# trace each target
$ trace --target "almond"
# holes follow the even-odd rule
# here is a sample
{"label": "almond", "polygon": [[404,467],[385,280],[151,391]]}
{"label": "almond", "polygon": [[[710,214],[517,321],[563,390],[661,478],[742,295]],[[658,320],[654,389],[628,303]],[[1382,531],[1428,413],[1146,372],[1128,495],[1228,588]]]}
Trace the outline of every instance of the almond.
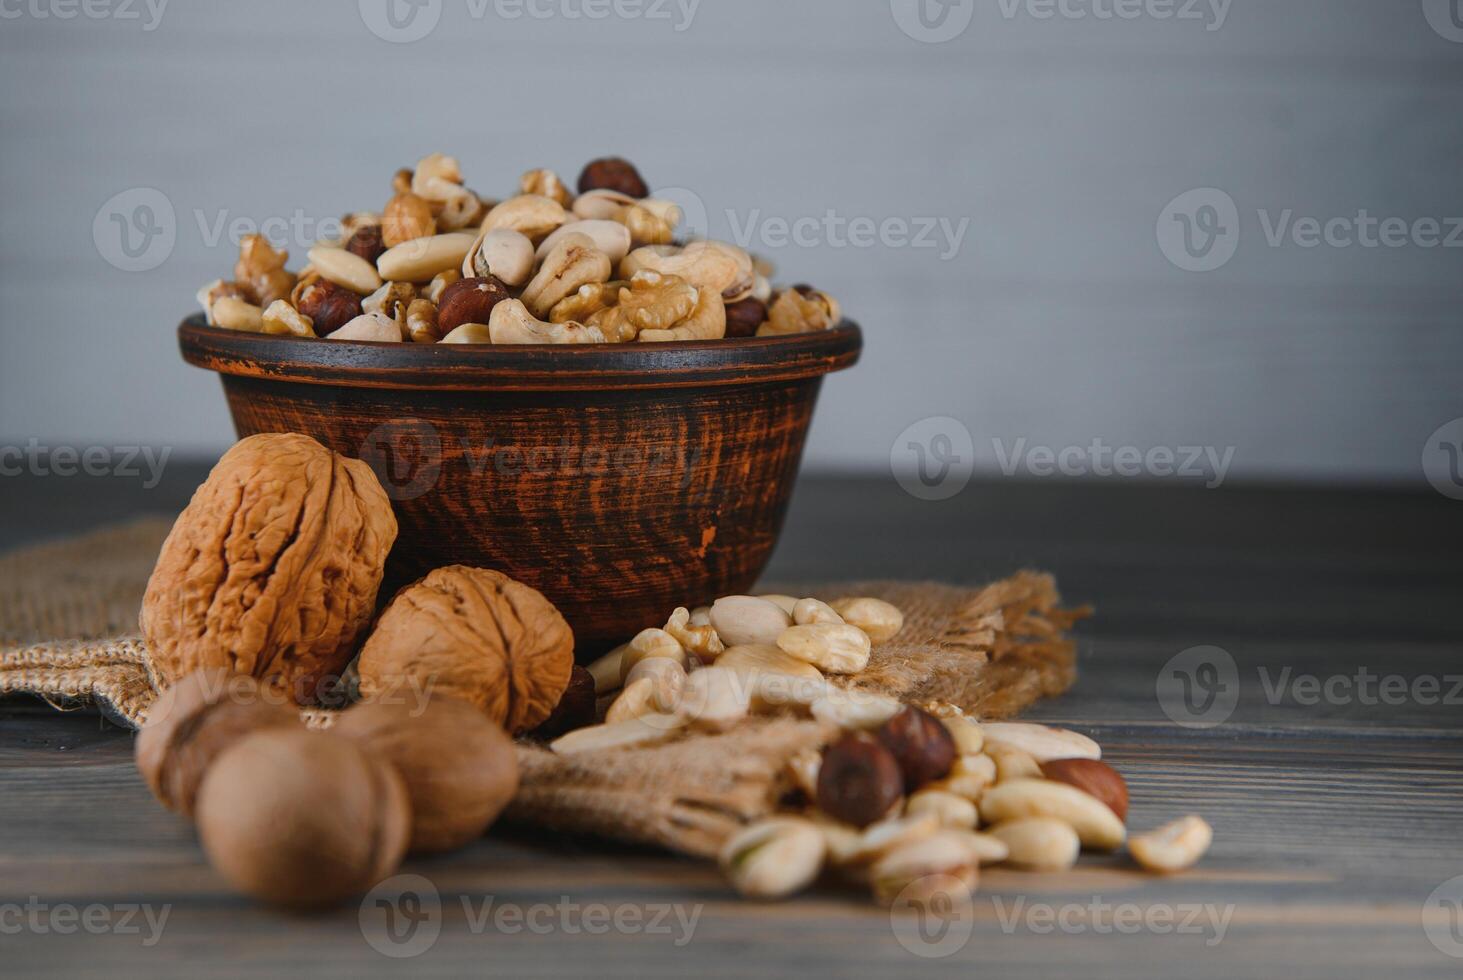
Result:
{"label": "almond", "polygon": [[1126,821],[1129,803],[1129,794],[1124,778],[1112,767],[1100,761],[1087,759],[1059,759],[1041,763],[1041,773],[1047,779],[1068,784],[1093,796],[1105,804],[1122,820]]}

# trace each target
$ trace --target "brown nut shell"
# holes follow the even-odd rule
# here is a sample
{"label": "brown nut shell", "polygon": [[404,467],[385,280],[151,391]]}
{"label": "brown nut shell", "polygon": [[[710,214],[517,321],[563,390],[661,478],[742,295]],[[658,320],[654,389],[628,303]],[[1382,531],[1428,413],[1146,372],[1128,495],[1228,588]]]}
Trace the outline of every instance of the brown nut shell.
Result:
{"label": "brown nut shell", "polygon": [[849,732],[825,750],[818,774],[817,805],[826,815],[858,827],[864,827],[885,817],[903,796],[903,778],[896,760],[878,739],[865,732]]}
{"label": "brown nut shell", "polygon": [[406,851],[410,834],[410,808],[403,779],[386,761],[374,758],[358,743],[333,733],[301,731],[267,730],[250,735],[218,756],[205,777],[197,801],[197,825],[203,847],[214,867],[239,891],[271,904],[308,908],[333,904],[365,892],[396,869]]}
{"label": "brown nut shell", "polygon": [[339,329],[362,314],[361,297],[350,290],[324,279],[319,279],[302,286],[296,293],[296,305],[300,313],[311,318],[316,335],[322,337]]}
{"label": "brown nut shell", "polygon": [[489,324],[492,308],[510,296],[507,286],[494,276],[461,279],[447,286],[443,291],[438,305],[437,330],[441,336],[445,336],[458,326],[467,323]]}
{"label": "brown nut shell", "polygon": [[1102,761],[1082,758],[1048,760],[1040,764],[1041,774],[1047,779],[1068,784],[1093,796],[1108,806],[1125,823],[1129,805],[1129,795],[1125,780],[1115,769]]}
{"label": "brown nut shell", "polygon": [[176,522],[164,544],[146,590],[139,620],[154,670],[165,686],[202,667],[220,667],[250,676],[302,704],[314,703],[344,670],[373,613],[387,555],[397,536],[397,523],[386,494],[368,464],[336,454],[304,435],[262,434],[243,439],[224,455]]}
{"label": "brown nut shell", "polygon": [[949,773],[957,754],[953,738],[943,723],[932,715],[915,706],[908,706],[877,729],[876,735],[894,757],[903,775],[905,793],[911,793],[927,783],[944,777]]}
{"label": "brown nut shell", "polygon": [[360,653],[358,664],[361,694],[367,699],[377,700],[411,691],[458,698],[476,705],[512,735],[532,730],[548,718],[568,685],[573,663],[573,634],[563,617],[542,594],[495,571],[451,565],[434,571],[396,594]]}
{"label": "brown nut shell", "polygon": [[532,737],[541,740],[551,740],[576,729],[593,725],[597,720],[597,701],[595,680],[587,668],[577,664],[572,669],[569,683],[550,716],[532,732]]}
{"label": "brown nut shell", "polygon": [[390,762],[404,781],[412,810],[410,851],[417,854],[438,853],[459,849],[482,835],[512,799],[518,785],[518,769],[512,741],[475,706],[451,698],[432,698],[423,703],[409,697],[383,702],[363,702],[342,713],[332,732],[361,742],[374,757]]}
{"label": "brown nut shell", "polygon": [[346,250],[369,262],[373,265],[379,257],[386,249],[383,239],[382,228],[378,225],[366,225],[354,232],[344,246]]}
{"label": "brown nut shell", "polygon": [[579,177],[577,188],[580,195],[593,190],[612,190],[637,199],[649,197],[649,189],[635,166],[625,159],[617,157],[606,157],[594,160],[587,164]]}
{"label": "brown nut shell", "polygon": [[156,798],[165,806],[189,818],[193,815],[197,793],[208,767],[219,754],[250,733],[268,728],[300,727],[299,715],[277,696],[271,696],[252,678],[217,667],[195,671],[163,691],[148,709],[146,721],[134,744],[136,766]]}
{"label": "brown nut shell", "polygon": [[748,298],[726,305],[726,338],[745,338],[755,336],[758,329],[766,322],[768,313],[766,304],[754,297]]}

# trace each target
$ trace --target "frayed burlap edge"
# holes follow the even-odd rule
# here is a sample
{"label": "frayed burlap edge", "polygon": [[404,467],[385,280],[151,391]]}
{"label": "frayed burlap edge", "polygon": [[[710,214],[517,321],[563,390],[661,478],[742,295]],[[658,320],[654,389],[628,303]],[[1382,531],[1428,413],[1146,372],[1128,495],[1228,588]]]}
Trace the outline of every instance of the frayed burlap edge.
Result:
{"label": "frayed burlap edge", "polygon": [[[800,750],[822,746],[836,733],[815,721],[783,717],[750,719],[728,734],[687,736],[656,746],[562,757],[527,742],[518,746],[522,786],[508,813],[508,819],[536,826],[658,845],[695,856],[711,856],[734,829],[775,809],[790,788],[785,763]],[[30,693],[62,709],[92,708],[133,727],[143,723],[156,693],[141,636],[116,634],[126,608],[135,611],[169,521],[145,521],[109,529],[66,542],[0,556],[0,693]],[[852,595],[878,595],[906,611],[905,629],[877,649],[852,686],[892,695],[908,702],[950,701],[983,718],[1009,717],[1041,697],[1062,693],[1075,679],[1074,644],[1066,632],[1083,613],[1061,610],[1054,580],[1046,574],[1025,572],[978,589],[930,583],[876,582],[799,586],[790,591],[832,599]],[[334,721],[329,711],[303,711],[305,724],[324,729]]]}

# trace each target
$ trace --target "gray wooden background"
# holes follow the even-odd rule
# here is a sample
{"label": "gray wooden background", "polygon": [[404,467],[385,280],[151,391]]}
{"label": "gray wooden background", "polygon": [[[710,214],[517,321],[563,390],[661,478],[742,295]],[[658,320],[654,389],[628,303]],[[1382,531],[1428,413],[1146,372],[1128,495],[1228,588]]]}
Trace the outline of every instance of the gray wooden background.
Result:
{"label": "gray wooden background", "polygon": [[[381,206],[392,169],[434,149],[458,154],[478,190],[503,194],[523,169],[548,164],[572,176],[586,157],[613,150],[636,158],[653,184],[704,200],[713,235],[755,224],[754,248],[777,260],[789,281],[811,280],[836,293],[869,334],[865,365],[828,383],[809,458],[817,469],[887,470],[897,435],[920,418],[951,415],[971,432],[979,468],[998,472],[992,444],[1233,447],[1231,477],[1422,482],[1421,457],[1430,432],[1463,413],[1462,247],[1270,244],[1266,223],[1310,219],[1463,217],[1463,30],[1453,26],[1447,0],[1140,0],[1137,19],[1106,17],[1112,1],[957,0],[944,24],[965,30],[943,44],[924,41],[908,0],[621,0],[426,0],[407,32],[437,20],[422,40],[394,43],[382,0],[145,0],[24,0],[0,8],[0,444],[171,446],[178,454],[217,450],[232,436],[215,379],[179,364],[171,331],[200,284],[232,267],[228,222],[301,219],[281,236],[300,257],[319,222],[352,208]],[[1237,204],[1239,241],[1233,259],[1213,272],[1187,272],[1165,258],[1156,230],[1168,202],[1194,188],[1220,188]],[[777,248],[778,223],[831,212],[839,219],[970,222],[959,248],[883,244],[842,247],[824,231]],[[146,271],[128,271],[111,215],[140,220],[138,187],[159,190],[174,214],[155,212]]]}

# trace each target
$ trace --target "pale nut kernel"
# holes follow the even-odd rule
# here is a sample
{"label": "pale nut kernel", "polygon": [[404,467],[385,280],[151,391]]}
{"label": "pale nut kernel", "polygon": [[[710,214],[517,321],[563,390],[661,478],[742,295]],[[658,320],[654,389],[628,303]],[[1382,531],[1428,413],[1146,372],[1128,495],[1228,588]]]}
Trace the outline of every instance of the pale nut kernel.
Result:
{"label": "pale nut kernel", "polygon": [[456,231],[469,228],[477,229],[488,210],[481,198],[471,190],[459,188],[458,193],[449,195],[440,206],[440,212],[437,216],[438,228],[443,231]]}
{"label": "pale nut kernel", "polygon": [[897,699],[872,692],[839,688],[829,686],[826,694],[811,705],[811,713],[817,720],[836,725],[843,730],[875,730],[902,710],[903,706]]}
{"label": "pale nut kernel", "polygon": [[996,768],[996,780],[998,784],[1005,783],[1018,779],[1044,777],[1040,765],[1028,752],[1007,746],[996,745],[987,749],[986,753],[992,760]]}
{"label": "pale nut kernel", "polygon": [[562,226],[545,238],[536,251],[536,258],[541,261],[567,234],[583,234],[592,239],[596,248],[607,255],[613,264],[618,265],[628,253],[632,244],[629,230],[623,225],[615,221],[593,220],[579,220]]}
{"label": "pale nut kernel", "polygon": [[377,259],[377,270],[381,279],[416,283],[428,281],[440,273],[458,269],[476,237],[464,232],[452,232],[404,242],[389,249]]}
{"label": "pale nut kernel", "polygon": [[953,831],[958,834],[969,850],[977,864],[982,866],[1001,863],[1008,857],[1008,848],[1003,842],[987,833],[964,830]]}
{"label": "pale nut kernel", "polygon": [[808,625],[816,623],[823,623],[844,624],[844,619],[827,604],[815,598],[802,598],[795,603],[792,613],[793,620],[795,625]]}
{"label": "pale nut kernel", "polygon": [[775,713],[789,709],[801,714],[811,713],[812,706],[827,696],[831,688],[826,679],[820,676],[816,678],[775,671],[752,671],[749,678],[746,673],[738,672],[744,681],[750,684],[753,710],[759,714]]}
{"label": "pale nut kernel", "polygon": [[311,266],[325,279],[363,296],[368,296],[382,287],[383,280],[371,263],[344,249],[316,246],[309,251],[308,258]]}
{"label": "pale nut kernel", "polygon": [[625,207],[639,203],[643,200],[610,188],[598,188],[579,194],[570,207],[574,216],[582,220],[614,220],[615,216]]}
{"label": "pale nut kernel", "polygon": [[963,715],[937,715],[950,733],[955,742],[958,753],[963,756],[980,754],[984,747],[984,736],[982,726],[973,719]]}
{"label": "pale nut kernel", "polygon": [[886,907],[897,902],[917,907],[934,906],[943,902],[964,902],[975,889],[979,878],[978,866],[968,843],[955,831],[939,831],[934,834],[898,848],[884,855],[872,867],[870,876],[875,898]]}
{"label": "pale nut kernel", "polygon": [[864,631],[875,645],[886,642],[898,634],[903,627],[904,619],[902,611],[892,604],[880,599],[869,597],[843,598],[830,603],[831,608],[847,623]]}
{"label": "pale nut kernel", "polygon": [[458,326],[445,335],[438,343],[457,345],[489,345],[494,343],[489,327],[483,324],[473,323],[465,323]]}
{"label": "pale nut kernel", "polygon": [[406,313],[406,326],[409,339],[416,343],[434,343],[440,340],[437,321],[438,311],[436,304],[425,298],[411,300]]}
{"label": "pale nut kernel", "polygon": [[241,284],[231,282],[227,283],[220,279],[216,279],[201,288],[196,295],[197,301],[204,310],[208,325],[217,326],[214,318],[213,309],[214,304],[221,298],[230,297],[248,302],[247,292]]}
{"label": "pale nut kernel", "polygon": [[824,835],[811,821],[797,817],[784,816],[763,819],[732,835],[720,850],[719,863],[728,880],[738,892],[749,898],[766,899],[782,898],[804,889],[815,881],[822,869],[826,851]]}
{"label": "pale nut kernel", "polygon": [[402,342],[401,329],[397,322],[379,313],[365,313],[353,319],[337,330],[327,335],[325,339],[336,341],[375,342]]}
{"label": "pale nut kernel", "polygon": [[917,791],[908,797],[906,804],[906,814],[912,816],[932,814],[943,828],[974,830],[979,824],[977,808],[973,802],[965,797],[942,789],[926,787]]}
{"label": "pale nut kernel", "polygon": [[771,602],[781,608],[791,617],[798,601],[796,597],[778,594],[765,594],[756,597]]}
{"label": "pale nut kernel", "polygon": [[676,661],[683,669],[689,665],[688,656],[685,650],[675,638],[662,629],[650,628],[640,632],[626,645],[620,657],[620,678],[622,682],[627,680],[632,669],[642,660],[658,657],[666,658]]}
{"label": "pale nut kernel", "polygon": [[696,241],[679,250],[671,246],[644,246],[629,253],[621,264],[621,276],[629,278],[642,269],[682,278],[698,289],[708,289],[721,295],[725,301],[735,301],[748,291],[755,279],[751,257],[746,251],[730,244],[714,241]]}
{"label": "pale nut kernel", "polygon": [[483,220],[482,230],[510,229],[518,231],[534,242],[539,242],[568,221],[569,214],[561,204],[550,198],[539,195],[525,194],[506,200],[492,209]]}
{"label": "pale nut kernel", "polygon": [[1026,778],[998,784],[985,792],[980,801],[981,816],[985,823],[992,824],[1028,817],[1049,817],[1062,821],[1073,828],[1084,846],[1100,850],[1113,850],[1122,845],[1126,836],[1124,824],[1107,806],[1088,794],[1069,785],[1042,779]]}
{"label": "pale nut kernel", "polygon": [[601,695],[622,687],[623,677],[621,666],[622,658],[629,645],[623,644],[592,662],[587,668],[595,684],[595,694]]}
{"label": "pale nut kernel", "polygon": [[382,217],[382,242],[388,249],[407,241],[436,235],[437,225],[430,204],[426,199],[410,192],[396,195],[385,206]]}
{"label": "pale nut kernel", "polygon": [[510,299],[498,303],[492,310],[489,326],[493,344],[598,344],[606,342],[605,336],[598,328],[577,323],[553,324],[537,320],[520,300]]}
{"label": "pale nut kernel", "polygon": [[776,674],[819,683],[824,680],[822,673],[810,663],[791,656],[775,646],[768,644],[741,644],[726,649],[717,660],[717,665],[736,672],[749,681],[761,674]]}
{"label": "pale nut kernel", "polygon": [[588,235],[570,234],[563,237],[544,259],[539,271],[523,290],[520,300],[536,318],[547,317],[554,306],[586,284],[607,281],[613,270],[612,264],[607,256],[596,248],[593,240]]}
{"label": "pale nut kernel", "polygon": [[689,622],[693,626],[710,626],[710,606],[700,606],[691,610]]}
{"label": "pale nut kernel", "polygon": [[625,205],[614,214],[613,220],[625,228],[633,245],[656,245],[673,243],[675,235],[675,223],[667,220],[640,203]]}
{"label": "pale nut kernel", "polygon": [[826,849],[826,859],[828,864],[836,868],[846,868],[852,865],[853,857],[860,849],[863,838],[861,830],[854,826],[834,819],[818,811],[810,811],[809,818],[823,836]]}
{"label": "pale nut kernel", "polygon": [[612,724],[637,718],[657,712],[655,701],[655,680],[645,675],[626,683],[623,689],[606,712],[605,723]]}
{"label": "pale nut kernel", "polygon": [[1039,764],[1056,759],[1082,758],[1101,759],[1101,748],[1094,740],[1076,732],[1038,724],[1017,722],[991,722],[982,725],[987,751],[1000,747],[1016,748],[1029,753]]}
{"label": "pale nut kernel", "polygon": [[678,607],[672,614],[664,628],[687,652],[705,663],[715,661],[726,649],[714,628],[709,625],[701,626],[692,626],[690,622],[690,612],[684,607]]}
{"label": "pale nut kernel", "polygon": [[846,856],[844,863],[853,864],[871,863],[886,854],[899,848],[934,835],[942,829],[939,818],[930,812],[896,817],[892,817],[869,825],[861,830],[859,842],[852,852]]}
{"label": "pale nut kernel", "polygon": [[545,168],[529,170],[521,176],[519,185],[520,193],[526,195],[535,195],[550,198],[566,208],[570,206],[574,196],[555,171]]}
{"label": "pale nut kernel", "polygon": [[313,324],[310,318],[300,313],[287,301],[281,299],[273,302],[262,314],[261,332],[266,334],[287,335],[314,338]]}
{"label": "pale nut kernel", "polygon": [[726,329],[725,305],[721,296],[712,290],[699,289],[695,308],[685,320],[667,329],[642,329],[636,339],[641,342],[663,342],[713,340],[724,338]]}
{"label": "pale nut kernel", "polygon": [[824,623],[813,624],[792,626],[779,635],[776,642],[780,648],[794,657],[808,661],[826,673],[839,674],[855,674],[867,667],[871,646],[869,636],[856,627],[844,624]]}
{"label": "pale nut kernel", "polygon": [[958,756],[952,768],[950,774],[930,786],[952,792],[978,804],[989,787],[995,784],[997,774],[994,762],[985,754]]}
{"label": "pale nut kernel", "polygon": [[639,661],[631,670],[626,679],[626,690],[643,680],[651,681],[650,702],[656,712],[673,713],[678,710],[689,675],[677,660],[661,657],[653,657]]}
{"label": "pale nut kernel", "polygon": [[719,732],[728,730],[750,714],[751,691],[735,673],[720,667],[712,666],[690,673],[682,697],[679,710],[697,729]]}
{"label": "pale nut kernel", "polygon": [[1076,864],[1081,845],[1078,835],[1068,824],[1050,817],[1029,817],[1006,821],[987,830],[988,834],[1005,844],[1008,852],[1006,861],[1012,865],[1032,871],[1049,872],[1066,871]]}
{"label": "pale nut kernel", "polygon": [[361,310],[366,313],[381,313],[394,320],[404,320],[406,311],[416,296],[416,289],[411,283],[393,282],[386,282],[381,287],[361,301]]}
{"label": "pale nut kernel", "polygon": [[778,637],[791,626],[791,616],[775,604],[749,596],[729,596],[715,600],[709,614],[711,623],[722,640],[728,647],[746,645],[776,645]]}
{"label": "pale nut kernel", "polygon": [[768,321],[757,331],[757,336],[781,336],[826,330],[838,324],[840,316],[838,304],[828,295],[806,287],[795,287],[783,291],[775,298],[768,310]]}
{"label": "pale nut kernel", "polygon": [[1136,835],[1128,841],[1128,849],[1137,862],[1147,870],[1162,874],[1175,873],[1191,867],[1206,853],[1212,842],[1213,834],[1211,826],[1198,815],[1190,815],[1161,826],[1144,834]]}
{"label": "pale nut kernel", "polygon": [[612,281],[604,283],[591,283],[583,285],[574,293],[557,303],[550,312],[548,318],[551,323],[577,322],[598,326],[611,342],[621,342],[615,327],[605,330],[605,324],[595,319],[595,315],[609,308],[616,302],[620,292],[627,284],[621,281]]}
{"label": "pale nut kernel", "polygon": [[679,734],[681,723],[675,716],[651,714],[616,723],[589,726],[572,731],[549,743],[549,749],[562,756],[613,750],[620,750],[663,742]]}
{"label": "pale nut kernel", "polygon": [[436,274],[430,281],[423,291],[426,299],[435,304],[439,304],[446,289],[464,277],[456,270],[450,269]]}
{"label": "pale nut kernel", "polygon": [[509,286],[522,286],[532,277],[535,266],[535,253],[532,241],[520,232],[507,228],[482,231],[474,241],[463,261],[461,268],[462,276],[469,278],[495,277]]}
{"label": "pale nut kernel", "polygon": [[213,302],[211,309],[213,323],[220,328],[244,332],[258,333],[263,331],[263,311],[260,307],[233,296],[221,296]]}

